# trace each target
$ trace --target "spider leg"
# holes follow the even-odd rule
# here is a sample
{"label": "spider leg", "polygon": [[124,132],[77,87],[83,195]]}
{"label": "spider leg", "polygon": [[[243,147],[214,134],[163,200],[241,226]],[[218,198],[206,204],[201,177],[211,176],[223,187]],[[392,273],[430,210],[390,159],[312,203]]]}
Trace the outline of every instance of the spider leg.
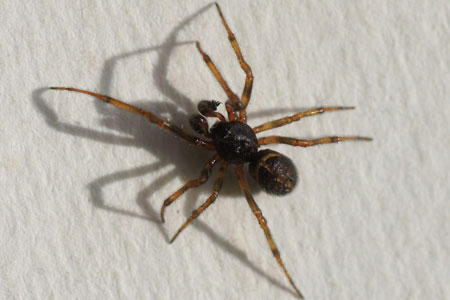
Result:
{"label": "spider leg", "polygon": [[230,122],[235,121],[237,118],[236,114],[233,108],[232,103],[230,100],[227,100],[225,103],[225,107],[227,112],[228,118]]}
{"label": "spider leg", "polygon": [[279,144],[286,144],[294,146],[308,147],[323,144],[337,143],[343,141],[353,140],[372,141],[372,138],[355,136],[349,137],[341,137],[337,136],[327,137],[311,140],[305,139],[298,139],[289,137],[277,136],[270,136],[266,137],[262,137],[258,139],[258,145]]}
{"label": "spider leg", "polygon": [[169,242],[172,243],[183,230],[193,221],[208,207],[216,200],[219,194],[220,189],[221,189],[226,169],[227,168],[229,163],[225,161],[221,164],[221,166],[216,177],[215,183],[214,184],[213,191],[211,195],[200,207],[193,211],[193,213],[179,229]]}
{"label": "spider leg", "polygon": [[208,142],[192,135],[180,128],[176,126],[165,120],[159,118],[155,115],[150,112],[144,110],[119,100],[112,98],[108,96],[88,91],[75,88],[65,87],[50,87],[50,89],[57,90],[63,90],[75,92],[89,95],[95,97],[100,100],[104,102],[108,103],[120,108],[140,115],[144,117],[149,121],[157,125],[161,128],[169,131],[175,134],[180,137],[186,141],[199,147],[204,148],[210,150],[215,150],[214,146],[212,142]]}
{"label": "spider leg", "polygon": [[241,67],[246,74],[246,78],[244,87],[243,92],[241,97],[242,107],[240,113],[240,120],[246,122],[246,108],[250,99],[251,95],[254,76],[253,76],[251,68],[248,64],[244,59],[241,50],[237,41],[233,33],[229,27],[217,2],[215,4],[223,24],[228,34],[228,38],[237,57]]}
{"label": "spider leg", "polygon": [[185,192],[189,189],[197,187],[205,183],[209,177],[214,166],[217,162],[221,160],[220,156],[216,153],[203,167],[200,176],[196,179],[190,181],[183,186],[174,193],[168,198],[164,202],[161,208],[160,216],[163,223],[165,222],[164,217],[165,208],[173,203],[177,199]]}
{"label": "spider leg", "polygon": [[227,95],[229,99],[231,99],[236,107],[241,107],[241,104],[238,97],[237,96],[230,88],[225,80],[211,59],[202,49],[199,42],[196,42],[196,46],[198,50],[202,56],[205,62],[214,76],[217,80]]}
{"label": "spider leg", "polygon": [[273,239],[268,226],[267,222],[258,206],[254,200],[249,186],[244,176],[243,171],[243,165],[236,165],[236,172],[241,189],[246,198],[251,209],[258,221],[265,234],[266,238],[274,256],[289,281],[291,285],[294,289],[299,298],[303,299],[303,296],[299,290],[294,283],[285,266],[281,258],[280,253]]}
{"label": "spider leg", "polygon": [[342,106],[338,107],[321,107],[297,113],[297,114],[272,121],[263,124],[255,127],[252,130],[256,133],[272,129],[289,124],[295,121],[297,121],[304,117],[312,116],[323,113],[329,111],[344,110],[348,110],[353,109],[356,107],[346,106]]}

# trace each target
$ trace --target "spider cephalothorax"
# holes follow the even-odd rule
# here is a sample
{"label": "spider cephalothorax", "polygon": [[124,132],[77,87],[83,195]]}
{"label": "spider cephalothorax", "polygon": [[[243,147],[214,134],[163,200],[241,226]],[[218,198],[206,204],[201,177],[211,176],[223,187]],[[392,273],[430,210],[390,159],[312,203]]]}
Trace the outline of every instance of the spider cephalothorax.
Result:
{"label": "spider cephalothorax", "polygon": [[[250,99],[253,83],[253,75],[250,67],[244,59],[239,46],[224,17],[217,2],[216,7],[228,35],[229,40],[241,66],[246,75],[243,92],[240,98],[232,91],[208,55],[201,49],[200,44],[196,43],[197,48],[212,73],[219,83],[229,99],[225,103],[228,120],[216,110],[220,102],[213,100],[202,100],[198,105],[199,114],[195,114],[189,119],[192,129],[205,137],[200,138],[158,117],[152,113],[111,97],[88,91],[74,88],[54,87],[50,89],[71,91],[89,95],[120,108],[140,115],[161,128],[169,131],[195,146],[214,152],[214,154],[202,168],[200,176],[188,182],[164,201],[161,210],[161,218],[164,223],[164,216],[165,208],[169,206],[187,190],[198,186],[206,182],[209,177],[214,166],[219,162],[221,163],[210,197],[198,208],[192,214],[174,235],[170,242],[174,241],[179,234],[208,207],[216,200],[222,185],[225,172],[230,164],[234,166],[240,187],[252,211],[263,230],[272,252],[297,295],[302,299],[302,295],[294,283],[285,266],[268,227],[267,223],[253,197],[243,172],[243,165],[249,162],[249,173],[267,193],[283,195],[292,191],[297,181],[297,172],[293,163],[289,158],[277,152],[267,149],[258,151],[259,146],[271,144],[285,144],[296,146],[307,147],[322,144],[336,143],[347,140],[372,140],[365,137],[327,137],[311,140],[279,136],[255,137],[258,133],[288,124],[306,117],[330,111],[353,109],[353,107],[338,106],[334,107],[321,107],[305,111],[251,128],[247,124],[246,109]],[[218,122],[209,130],[208,123],[206,117],[218,118]]]}
{"label": "spider cephalothorax", "polygon": [[241,164],[251,162],[256,156],[258,149],[258,143],[257,138],[251,127],[246,124],[239,121],[234,121],[230,122],[218,122],[211,128],[211,132],[215,148],[221,158],[233,164]]}

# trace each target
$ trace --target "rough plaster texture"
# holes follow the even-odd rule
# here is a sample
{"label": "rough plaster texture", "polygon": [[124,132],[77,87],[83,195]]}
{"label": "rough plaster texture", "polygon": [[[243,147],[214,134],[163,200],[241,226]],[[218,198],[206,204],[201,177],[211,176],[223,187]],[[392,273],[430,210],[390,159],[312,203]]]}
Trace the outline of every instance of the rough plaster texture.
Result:
{"label": "rough plaster texture", "polygon": [[[81,95],[45,90],[52,85],[73,86],[97,91],[137,104],[185,127],[198,99],[226,100],[192,43],[199,39],[236,92],[242,90],[244,78],[214,7],[205,1],[4,1],[0,1],[0,121],[0,240],[0,299],[295,299],[292,290],[271,254],[263,234],[240,193],[233,172],[229,171],[220,199],[172,245],[167,241],[193,209],[208,197],[212,182],[192,191],[168,209],[166,225],[159,222],[159,210],[163,200],[181,184],[196,176],[210,154],[191,146],[137,117]],[[255,74],[254,94],[249,109],[250,126],[300,110],[327,105],[356,105],[355,111],[328,113],[277,130],[272,133],[308,138],[330,135],[362,135],[374,137],[373,143],[345,143],[304,149],[285,146],[273,147],[295,160],[301,178],[294,193],[283,198],[268,196],[253,186],[256,201],[264,212],[290,273],[308,299],[450,299],[450,206],[449,202],[450,136],[450,4],[449,0],[311,1],[221,1],[222,8]]]}

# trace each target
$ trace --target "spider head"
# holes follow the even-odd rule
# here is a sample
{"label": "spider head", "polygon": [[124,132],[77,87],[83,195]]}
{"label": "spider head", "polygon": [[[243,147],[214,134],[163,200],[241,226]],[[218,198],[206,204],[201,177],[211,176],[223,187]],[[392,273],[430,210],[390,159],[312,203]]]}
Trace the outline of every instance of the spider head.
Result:
{"label": "spider head", "polygon": [[217,123],[211,128],[211,132],[215,148],[218,153],[224,160],[234,164],[240,164],[252,161],[257,153],[258,147],[258,142],[256,136],[251,127],[244,123],[237,121],[230,122],[221,122]]}

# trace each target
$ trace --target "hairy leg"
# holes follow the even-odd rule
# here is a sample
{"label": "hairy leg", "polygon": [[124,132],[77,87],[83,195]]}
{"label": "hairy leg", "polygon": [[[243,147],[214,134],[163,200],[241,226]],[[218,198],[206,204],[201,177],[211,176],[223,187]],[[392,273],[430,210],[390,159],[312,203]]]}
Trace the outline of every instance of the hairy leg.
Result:
{"label": "hairy leg", "polygon": [[340,106],[342,107],[322,107],[313,109],[298,113],[294,115],[286,117],[276,120],[268,122],[258,126],[254,127],[253,130],[256,133],[268,130],[286,125],[299,120],[304,117],[312,116],[326,112],[331,111],[355,109],[352,107]]}
{"label": "hairy leg", "polygon": [[215,150],[214,146],[212,142],[208,142],[190,134],[182,129],[172,124],[168,121],[161,119],[152,113],[124,102],[117,99],[112,98],[108,96],[95,93],[90,91],[67,87],[50,87],[50,89],[57,90],[62,90],[75,92],[89,95],[94,97],[106,103],[108,103],[120,108],[140,115],[144,117],[149,121],[157,125],[161,128],[169,131],[175,134],[180,137],[184,140],[199,147],[204,148],[210,150]]}
{"label": "hairy leg", "polygon": [[236,165],[236,172],[241,189],[246,198],[251,209],[258,221],[265,234],[266,238],[274,256],[278,263],[282,269],[285,275],[294,289],[299,298],[303,299],[303,296],[296,286],[288,272],[281,258],[280,253],[273,239],[270,231],[266,221],[261,211],[254,200],[249,186],[244,176],[243,171],[243,165]]}
{"label": "hairy leg", "polygon": [[268,137],[262,137],[258,139],[258,145],[279,144],[286,144],[294,146],[308,147],[323,144],[337,143],[342,141],[357,140],[368,141],[372,141],[373,138],[352,136],[353,137],[341,137],[337,136],[327,137],[311,140],[305,139],[298,139],[289,137],[277,136],[270,136]]}
{"label": "hairy leg", "polygon": [[221,160],[220,156],[216,153],[203,167],[200,176],[197,178],[188,182],[174,193],[168,198],[164,202],[161,208],[160,216],[163,223],[164,223],[164,216],[165,208],[173,203],[177,199],[185,192],[189,189],[197,187],[205,183],[209,177],[214,166],[217,162]]}
{"label": "hairy leg", "polygon": [[225,176],[225,172],[228,166],[228,162],[224,161],[224,163],[223,161],[216,177],[216,180],[214,184],[213,191],[210,197],[198,208],[197,208],[181,227],[179,229],[170,241],[171,244],[183,230],[193,221],[207,208],[216,200],[219,194],[219,192],[222,186],[224,177]]}
{"label": "hairy leg", "polygon": [[224,90],[228,97],[233,103],[235,107],[241,107],[241,104],[239,99],[236,94],[232,91],[223,77],[211,59],[202,49],[199,42],[198,43],[197,41],[196,46],[210,70],[221,86],[223,90]]}
{"label": "hairy leg", "polygon": [[246,108],[248,105],[251,95],[254,76],[253,76],[251,68],[248,64],[244,59],[241,50],[237,41],[233,33],[229,27],[217,2],[215,4],[223,24],[228,34],[228,38],[237,57],[240,65],[243,70],[246,74],[246,78],[244,87],[243,92],[241,97],[242,107],[240,111],[240,120],[246,122]]}
{"label": "hairy leg", "polygon": [[229,121],[231,122],[236,120],[237,118],[237,117],[232,105],[233,103],[229,100],[228,99],[225,103],[225,107],[227,112],[228,118]]}

